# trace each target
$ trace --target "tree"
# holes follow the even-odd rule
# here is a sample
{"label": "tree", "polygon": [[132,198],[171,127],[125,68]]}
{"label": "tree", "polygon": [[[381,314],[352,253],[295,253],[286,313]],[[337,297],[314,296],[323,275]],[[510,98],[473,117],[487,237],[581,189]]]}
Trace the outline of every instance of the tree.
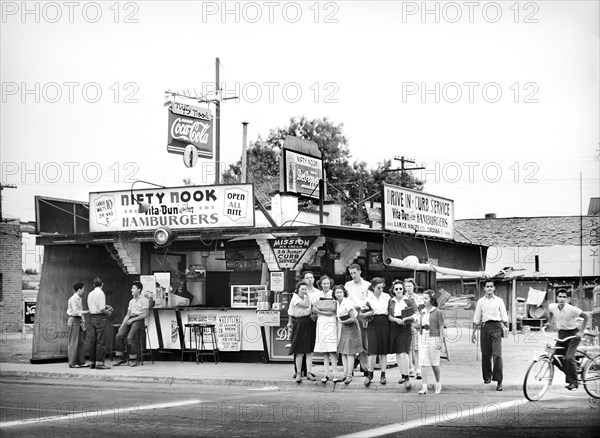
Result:
{"label": "tree", "polygon": [[[347,139],[343,133],[343,123],[335,124],[327,118],[309,120],[303,116],[291,118],[289,126],[272,130],[266,139],[259,138],[248,147],[248,181],[254,183],[257,195],[266,201],[269,195],[279,191],[279,161],[283,144],[287,135],[313,141],[317,144],[323,155],[324,169],[328,184],[327,192],[329,197],[344,204],[342,215],[345,224],[365,220],[366,212],[362,200],[381,191],[384,182],[422,191],[423,183],[407,172],[391,172],[392,165],[391,160],[385,160],[374,169],[368,169],[366,162],[356,162],[350,164],[351,157]],[[241,159],[237,163],[231,164],[222,177],[223,183],[239,183],[241,173]],[[375,196],[375,202],[380,197]]]}

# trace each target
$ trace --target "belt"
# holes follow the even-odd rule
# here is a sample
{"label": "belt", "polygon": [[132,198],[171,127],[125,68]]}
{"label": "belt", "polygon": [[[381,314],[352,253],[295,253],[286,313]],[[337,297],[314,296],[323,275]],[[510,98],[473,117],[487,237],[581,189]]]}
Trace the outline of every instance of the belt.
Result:
{"label": "belt", "polygon": [[482,322],[481,326],[483,327],[484,326],[487,324],[493,324],[491,323],[498,324],[502,322],[500,321],[494,320],[490,320],[488,321]]}
{"label": "belt", "polygon": [[430,328],[430,326],[428,325],[423,325],[422,328],[424,330],[429,330]]}
{"label": "belt", "polygon": [[105,314],[101,313],[97,314],[91,314],[90,313],[91,317],[102,317],[106,316]]}

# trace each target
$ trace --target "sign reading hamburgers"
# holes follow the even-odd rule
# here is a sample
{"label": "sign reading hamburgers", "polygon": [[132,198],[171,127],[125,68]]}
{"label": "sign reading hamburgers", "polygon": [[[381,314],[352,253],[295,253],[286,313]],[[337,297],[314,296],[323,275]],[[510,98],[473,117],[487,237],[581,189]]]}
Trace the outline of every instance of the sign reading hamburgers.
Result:
{"label": "sign reading hamburgers", "polygon": [[190,144],[195,146],[198,152],[198,156],[211,159],[213,157],[212,136],[212,116],[210,110],[205,108],[195,107],[191,105],[173,102],[169,108],[168,131],[168,143],[167,150],[171,153],[184,154],[185,148]]}

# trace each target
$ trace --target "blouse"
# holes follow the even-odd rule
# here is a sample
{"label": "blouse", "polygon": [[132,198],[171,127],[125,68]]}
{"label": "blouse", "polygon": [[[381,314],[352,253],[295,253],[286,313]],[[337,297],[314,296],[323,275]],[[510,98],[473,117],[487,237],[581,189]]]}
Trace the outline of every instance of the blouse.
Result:
{"label": "blouse", "polygon": [[379,300],[372,291],[368,293],[367,301],[373,311],[373,315],[388,315],[388,304],[390,300],[390,295],[386,293],[381,293]]}
{"label": "blouse", "polygon": [[[288,313],[291,316],[298,318],[310,315],[311,311],[311,303],[307,294],[303,300],[297,293],[294,293],[292,298],[290,302]],[[307,308],[303,307],[297,307],[301,303],[309,304]]]}

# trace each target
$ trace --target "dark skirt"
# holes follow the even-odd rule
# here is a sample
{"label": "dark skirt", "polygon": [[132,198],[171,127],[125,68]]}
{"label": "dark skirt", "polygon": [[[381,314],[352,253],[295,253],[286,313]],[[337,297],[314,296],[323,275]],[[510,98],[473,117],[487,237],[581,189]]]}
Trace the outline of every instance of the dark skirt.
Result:
{"label": "dark skirt", "polygon": [[361,331],[357,320],[352,324],[341,324],[341,328],[340,337],[338,344],[338,353],[343,354],[356,354],[360,353],[364,351],[361,335]]}
{"label": "dark skirt", "polygon": [[299,354],[312,353],[314,348],[316,336],[316,324],[311,320],[310,316],[305,316],[307,317],[294,318],[292,326],[291,343],[290,354]]}
{"label": "dark skirt", "polygon": [[390,342],[389,331],[389,320],[387,315],[376,315],[372,321],[368,323],[367,334],[367,355],[384,355],[389,353]]}
{"label": "dark skirt", "polygon": [[410,349],[411,342],[412,336],[412,324],[399,325],[391,321],[390,326],[390,353],[408,353]]}

